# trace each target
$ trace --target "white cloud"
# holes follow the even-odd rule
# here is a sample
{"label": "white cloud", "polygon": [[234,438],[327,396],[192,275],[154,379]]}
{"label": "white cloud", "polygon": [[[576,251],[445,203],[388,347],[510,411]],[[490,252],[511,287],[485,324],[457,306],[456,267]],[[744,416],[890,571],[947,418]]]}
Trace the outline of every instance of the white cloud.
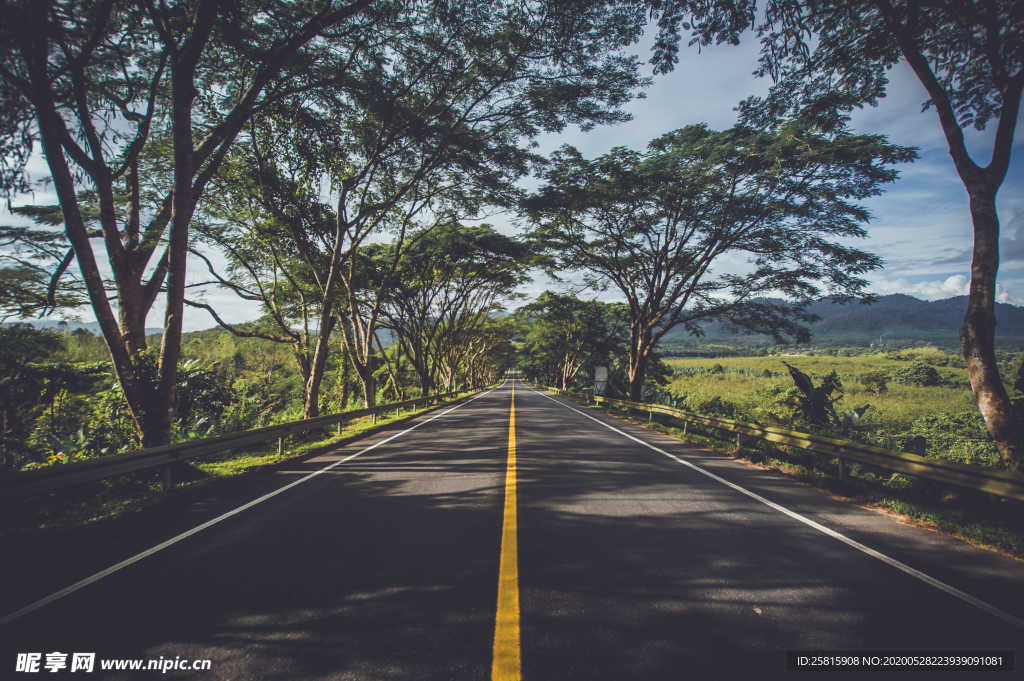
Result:
{"label": "white cloud", "polygon": [[944,279],[918,282],[911,282],[905,279],[892,279],[884,276],[872,277],[871,288],[875,293],[886,295],[900,293],[910,295],[927,300],[936,300],[958,296],[966,295],[968,291],[969,279],[961,274],[954,274]]}
{"label": "white cloud", "polygon": [[[870,277],[872,292],[882,295],[897,294],[905,294],[927,300],[938,300],[967,295],[969,287],[969,277],[963,274],[954,274],[944,278],[912,282],[904,278],[889,278],[884,273]],[[998,282],[996,296],[998,302],[1024,306],[1024,282],[1018,279]]]}

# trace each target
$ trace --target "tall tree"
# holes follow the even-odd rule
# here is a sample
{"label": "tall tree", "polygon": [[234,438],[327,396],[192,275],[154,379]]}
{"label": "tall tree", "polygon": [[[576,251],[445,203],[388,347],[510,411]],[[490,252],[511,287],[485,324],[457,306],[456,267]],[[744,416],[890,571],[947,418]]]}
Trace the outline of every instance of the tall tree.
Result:
{"label": "tall tree", "polygon": [[516,315],[522,329],[522,350],[528,374],[563,389],[567,389],[579,371],[586,366],[606,365],[610,355],[627,352],[628,338],[624,333],[627,325],[616,323],[616,313],[622,304],[607,304],[595,300],[587,301],[571,296],[545,291],[533,302],[518,309]]}
{"label": "tall tree", "polygon": [[[999,258],[999,222],[995,199],[1009,168],[1024,86],[1024,5],[1017,0],[852,0],[843,1],[795,0],[744,1],[644,0],[658,18],[660,29],[653,60],[661,71],[670,70],[676,61],[681,30],[692,31],[691,44],[738,43],[744,30],[754,29],[762,44],[758,76],[771,76],[775,82],[767,98],[751,98],[740,105],[745,121],[762,121],[798,111],[840,123],[853,108],[874,103],[887,94],[889,68],[902,61],[908,64],[929,94],[923,109],[934,109],[956,170],[968,194],[973,230],[971,280],[961,342],[970,382],[985,422],[1006,467],[1024,469],[1024,425],[1016,415],[1001,377],[995,351],[995,300]],[[988,162],[972,158],[964,132],[967,127],[982,128],[995,124]]]}
{"label": "tall tree", "polygon": [[[351,60],[339,77],[275,110],[275,124],[301,131],[282,146],[262,149],[259,173],[288,176],[278,165],[282,157],[291,158],[296,144],[318,159],[319,171],[305,182],[314,188],[328,187],[335,221],[317,240],[296,233],[287,240],[318,279],[320,329],[329,329],[332,322],[344,337],[349,358],[363,385],[367,403],[374,401],[375,338],[386,293],[387,271],[370,287],[357,255],[365,244],[386,235],[396,243],[388,269],[395,270],[404,258],[405,234],[412,226],[477,216],[487,204],[511,205],[516,197],[515,181],[539,160],[528,145],[531,138],[575,122],[584,128],[627,118],[620,108],[642,83],[635,58],[623,55],[620,48],[637,36],[635,28],[606,3],[510,2],[482,3],[465,0],[449,3],[409,3],[384,40],[377,31],[372,39],[381,43],[379,53],[368,47],[370,58]],[[321,375],[327,336],[321,332],[312,359],[311,382]],[[319,200],[314,192],[304,195],[302,200]],[[276,215],[281,224],[289,223],[288,215]]]}
{"label": "tall tree", "polygon": [[[489,225],[465,225],[449,222],[430,229],[423,229],[411,234],[404,259],[394,272],[383,311],[385,325],[396,333],[399,343],[419,378],[422,394],[428,394],[436,388],[439,368],[447,351],[458,357],[461,349],[473,356],[473,350],[459,344],[483,339],[477,332],[483,320],[526,279],[526,272],[532,263],[530,246],[496,231]],[[474,363],[466,360],[466,367]]]}
{"label": "tall tree", "polygon": [[[336,321],[330,307],[337,301],[326,297],[325,274],[330,268],[330,245],[336,222],[332,208],[310,193],[310,170],[319,160],[288,145],[272,145],[275,163],[265,163],[258,149],[261,142],[253,137],[240,141],[213,181],[214,190],[204,205],[194,227],[198,240],[191,253],[204,264],[209,279],[192,284],[185,304],[206,310],[220,326],[238,337],[258,338],[290,346],[303,387],[303,412],[306,417],[319,415],[319,388],[326,364],[327,346]],[[245,301],[256,302],[264,313],[258,324],[229,324],[215,307],[199,299],[197,292],[209,285],[223,287]],[[225,257],[226,267],[219,267],[207,253],[218,248]]]}
{"label": "tall tree", "polygon": [[[8,198],[27,188],[25,165],[35,142],[40,144],[63,215],[65,231],[143,445],[159,444],[168,440],[174,411],[191,218],[208,184],[242,127],[268,102],[309,84],[323,58],[357,49],[370,24],[370,0],[228,3],[217,0],[168,3],[152,0],[11,0],[0,3],[0,179]],[[145,349],[145,318],[164,290],[166,307],[156,377],[150,377],[139,354]],[[79,197],[82,188],[95,192],[99,206],[99,240],[116,294],[116,308],[108,291]],[[388,8],[374,2],[374,17]],[[116,200],[120,187],[126,200]]]}
{"label": "tall tree", "polygon": [[[897,177],[887,164],[912,159],[914,150],[888,145],[882,137],[823,132],[794,120],[767,132],[740,126],[718,133],[696,124],[652,140],[645,153],[618,147],[590,162],[569,145],[554,154],[544,175],[545,185],[524,204],[535,226],[535,236],[548,247],[556,267],[579,272],[584,282],[595,289],[614,288],[629,306],[630,333],[628,378],[630,399],[639,400],[648,365],[658,339],[678,324],[697,334],[703,321],[724,318],[743,328],[775,335],[806,336],[799,322],[811,319],[800,309],[823,291],[845,298],[866,296],[864,273],[881,265],[876,257],[843,244],[839,239],[864,236],[868,212],[851,201],[878,194],[881,185]],[[782,294],[794,301],[796,307],[763,301],[764,296]],[[747,258],[747,272],[735,272],[737,256]],[[734,267],[721,268],[722,258],[732,255]]]}

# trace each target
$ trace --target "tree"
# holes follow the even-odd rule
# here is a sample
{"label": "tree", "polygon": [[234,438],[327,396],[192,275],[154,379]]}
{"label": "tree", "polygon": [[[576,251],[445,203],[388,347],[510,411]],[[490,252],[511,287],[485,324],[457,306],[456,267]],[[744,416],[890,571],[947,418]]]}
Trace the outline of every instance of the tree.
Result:
{"label": "tree", "polygon": [[483,322],[511,292],[526,279],[526,270],[531,266],[531,250],[527,244],[500,233],[487,224],[469,226],[452,222],[411,233],[404,259],[396,269],[389,284],[383,312],[385,326],[395,332],[399,343],[419,378],[421,391],[425,395],[436,389],[439,370],[446,352],[452,355],[452,363],[459,364],[458,352],[473,354],[473,350],[459,344],[482,340]]}
{"label": "tree", "polygon": [[529,374],[547,383],[566,390],[581,368],[607,365],[609,356],[626,352],[628,340],[623,333],[626,327],[615,323],[613,310],[621,305],[581,300],[575,297],[545,291],[533,302],[520,308],[516,314],[522,329],[522,343],[523,363]]}
{"label": "tree", "polygon": [[[897,177],[887,164],[912,159],[914,151],[887,144],[883,137],[819,131],[809,124],[792,120],[766,132],[740,126],[718,133],[696,124],[652,140],[645,153],[619,147],[590,162],[575,149],[567,145],[553,155],[544,176],[546,184],[523,205],[535,226],[534,236],[548,247],[556,267],[580,272],[586,285],[599,289],[611,287],[624,297],[629,309],[630,330],[628,378],[630,399],[639,400],[647,367],[657,341],[679,323],[696,335],[705,321],[722,318],[751,331],[803,338],[808,331],[798,323],[812,318],[801,309],[821,292],[821,284],[839,299],[865,297],[864,273],[880,266],[879,259],[833,239],[863,236],[868,213],[851,201],[878,194],[880,185]],[[716,267],[727,254],[748,257],[747,273],[733,273]],[[768,293],[790,297],[794,306],[765,301]]]}
{"label": "tree", "polygon": [[[486,205],[512,205],[517,195],[515,183],[538,159],[527,142],[542,132],[558,131],[571,122],[586,128],[627,118],[619,108],[641,83],[635,59],[620,54],[621,46],[636,38],[636,29],[603,3],[507,2],[478,3],[467,0],[450,4],[410,3],[388,28],[386,38],[375,32],[369,58],[349,60],[339,76],[267,113],[251,126],[253,173],[242,173],[270,180],[241,186],[238,204],[245,205],[255,188],[261,208],[281,227],[277,230],[316,285],[318,334],[311,362],[307,403],[311,405],[324,364],[329,330],[335,328],[343,335],[348,358],[362,382],[367,405],[373,403],[375,391],[376,333],[390,275],[403,261],[408,229],[478,216]],[[357,257],[364,245],[386,234],[397,244],[379,277],[368,277],[370,263]],[[321,201],[333,205],[333,220],[316,233],[305,233],[295,203]],[[290,172],[292,159],[314,158],[297,178]],[[329,200],[317,191],[329,186]],[[231,238],[222,241],[230,252]]]}
{"label": "tree", "polygon": [[[337,257],[333,254],[343,246],[337,236],[337,218],[331,207],[318,199],[310,186],[323,162],[304,145],[314,136],[307,131],[303,142],[298,144],[299,128],[286,118],[251,126],[246,137],[239,142],[212,181],[215,190],[202,208],[194,228],[200,244],[223,251],[228,265],[222,272],[200,248],[193,248],[191,253],[205,264],[210,280],[194,284],[195,290],[210,284],[225,288],[244,300],[260,303],[264,315],[257,326],[227,323],[214,307],[191,296],[184,301],[190,306],[205,309],[220,326],[239,338],[257,338],[289,345],[303,386],[303,415],[308,418],[319,414],[319,390],[326,366],[329,342],[336,322],[333,307],[337,302],[337,275],[331,276]],[[285,133],[287,143],[276,137]]]}
{"label": "tree", "polygon": [[[751,98],[740,105],[745,122],[762,121],[797,112],[839,124],[853,108],[875,103],[887,93],[889,67],[905,60],[930,96],[923,109],[934,108],[953,162],[968,195],[973,228],[971,281],[961,337],[962,351],[979,408],[1006,467],[1024,469],[1024,424],[1017,418],[999,371],[995,350],[995,297],[999,258],[999,223],[995,197],[1007,175],[1024,85],[1024,6],[1016,0],[862,0],[839,2],[808,0],[770,0],[760,14],[756,0],[707,2],[691,0],[645,0],[645,4],[658,16],[660,29],[653,60],[660,71],[670,70],[676,61],[681,30],[692,31],[691,44],[738,43],[744,30],[754,29],[761,40],[761,58],[756,74],[771,76],[775,82],[767,98]],[[992,122],[996,128],[987,165],[972,158],[963,133],[967,127],[983,129]]]}
{"label": "tree", "polygon": [[[289,2],[227,3],[219,0],[167,3],[150,0],[46,0],[37,2],[11,0],[0,5],[0,187],[9,198],[29,188],[24,169],[34,142],[40,142],[63,215],[64,228],[143,446],[158,444],[168,440],[174,412],[191,217],[209,182],[244,125],[267,103],[310,84],[323,58],[356,50],[369,25],[369,0],[340,3],[327,0],[298,4]],[[148,381],[139,358],[145,349],[145,319],[162,292],[166,292],[165,320],[155,382]],[[116,294],[116,317],[78,196],[83,187],[95,192],[99,208],[99,237]],[[123,187],[124,202],[118,201],[118,189]]]}

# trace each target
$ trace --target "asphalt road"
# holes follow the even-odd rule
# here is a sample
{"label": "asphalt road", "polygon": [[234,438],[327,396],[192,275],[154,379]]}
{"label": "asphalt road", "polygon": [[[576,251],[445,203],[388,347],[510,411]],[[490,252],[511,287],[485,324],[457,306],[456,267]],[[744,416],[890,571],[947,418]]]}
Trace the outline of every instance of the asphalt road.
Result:
{"label": "asphalt road", "polygon": [[[211,660],[207,671],[76,672],[68,678],[141,679],[489,679],[610,679],[822,678],[826,673],[786,671],[786,651],[1014,651],[1018,671],[987,673],[984,678],[1018,678],[1024,660],[1024,587],[1024,564],[838,501],[796,482],[535,392],[518,382],[515,391],[514,453],[510,443],[510,380],[498,389],[399,426],[271,474],[250,476],[223,498],[197,500],[147,525],[89,535],[91,543],[69,555],[61,545],[6,553],[0,605],[8,614],[166,540],[167,546],[0,626],[0,680],[56,675],[14,671],[19,653],[95,652],[98,659]],[[922,678],[976,678],[980,672],[926,674]],[[181,532],[211,521],[211,525],[178,541]],[[506,504],[511,470],[515,504]],[[889,673],[889,678],[914,678],[906,670]]]}

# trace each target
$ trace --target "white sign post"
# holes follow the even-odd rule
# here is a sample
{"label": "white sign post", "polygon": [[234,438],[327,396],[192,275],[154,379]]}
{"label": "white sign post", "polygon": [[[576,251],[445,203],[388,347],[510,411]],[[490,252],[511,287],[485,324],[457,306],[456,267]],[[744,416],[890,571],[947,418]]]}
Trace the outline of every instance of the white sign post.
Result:
{"label": "white sign post", "polygon": [[595,396],[600,395],[604,396],[607,385],[608,375],[608,367],[601,366],[595,367],[594,382],[594,388],[593,393]]}

